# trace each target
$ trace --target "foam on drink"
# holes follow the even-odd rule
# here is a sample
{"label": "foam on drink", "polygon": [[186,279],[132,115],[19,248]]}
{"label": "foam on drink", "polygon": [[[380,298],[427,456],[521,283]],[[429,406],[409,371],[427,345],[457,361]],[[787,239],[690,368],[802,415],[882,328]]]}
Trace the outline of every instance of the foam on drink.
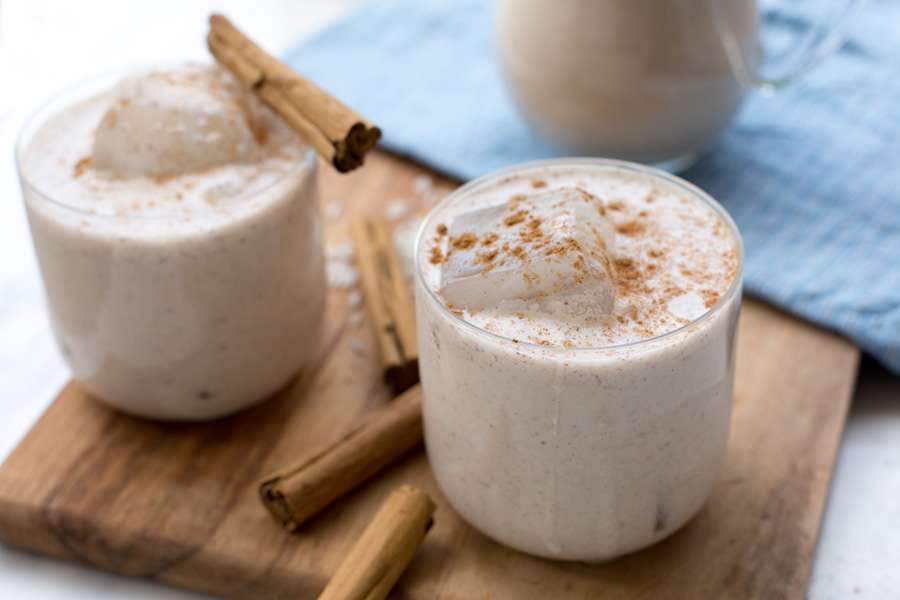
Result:
{"label": "foam on drink", "polygon": [[518,341],[562,347],[599,347],[651,338],[686,325],[710,309],[724,293],[736,273],[738,260],[735,243],[714,210],[690,198],[673,186],[661,186],[653,179],[608,167],[601,177],[589,177],[583,172],[557,169],[538,179],[509,177],[485,188],[448,211],[440,224],[447,232],[431,231],[431,262],[425,277],[447,306],[478,327]]}

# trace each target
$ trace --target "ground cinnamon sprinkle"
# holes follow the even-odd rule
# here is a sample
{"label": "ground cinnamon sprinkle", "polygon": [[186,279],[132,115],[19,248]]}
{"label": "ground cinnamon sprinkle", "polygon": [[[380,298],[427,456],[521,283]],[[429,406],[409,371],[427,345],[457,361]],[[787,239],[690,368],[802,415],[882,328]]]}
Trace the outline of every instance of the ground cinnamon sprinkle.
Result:
{"label": "ground cinnamon sprinkle", "polygon": [[615,266],[622,271],[632,269],[635,267],[635,262],[633,259],[625,257],[619,257],[614,260]]}
{"label": "ground cinnamon sprinkle", "polygon": [[477,241],[475,234],[470,232],[466,232],[451,240],[451,245],[453,249],[461,250],[465,250],[473,246]]}
{"label": "ground cinnamon sprinkle", "polygon": [[505,226],[509,227],[513,226],[522,222],[527,218],[528,212],[524,210],[517,210],[510,215],[505,218],[503,222]]}
{"label": "ground cinnamon sprinkle", "polygon": [[[509,319],[510,333],[520,334],[519,339],[543,345],[570,348],[586,343],[595,335],[612,339],[622,336],[651,337],[686,321],[678,311],[711,309],[720,301],[728,282],[736,276],[739,262],[736,248],[724,249],[717,238],[728,234],[726,223],[679,208],[677,195],[663,195],[655,190],[627,199],[601,201],[578,187],[582,194],[557,196],[543,192],[506,194],[507,203],[484,231],[459,235],[442,224],[436,226],[438,234],[449,236],[449,251],[443,244],[432,250],[432,264],[451,259],[456,251],[472,251],[465,259],[484,274],[514,264],[514,272],[530,285],[541,280],[528,263],[547,261],[566,270],[567,283],[577,289],[589,278],[607,275],[614,283],[617,297],[613,314],[601,314],[588,311],[581,326],[587,328],[585,334],[573,323],[565,323],[561,330],[541,331],[539,325],[545,322],[544,311],[564,310],[561,304],[543,305],[540,296],[525,296],[527,310],[500,315]],[[576,239],[585,232],[568,218],[557,221],[550,215],[571,210],[573,202],[580,211],[582,199],[611,221],[618,239],[611,254],[599,230],[588,231],[583,248]],[[670,220],[676,220],[697,229],[698,236],[686,236],[678,229],[668,230]],[[472,321],[481,326],[496,325],[489,312]],[[672,300],[688,294],[701,302],[670,304]],[[552,300],[582,310],[565,298]],[[474,313],[467,310],[464,317],[471,320]],[[664,220],[657,221],[657,211],[661,211]],[[541,180],[543,184],[534,187],[555,187]],[[532,198],[541,203],[532,209]],[[575,226],[570,236],[568,228]]]}
{"label": "ground cinnamon sprinkle", "polygon": [[520,230],[518,234],[520,238],[526,243],[535,243],[535,249],[544,245],[536,243],[544,237],[544,233],[540,230],[541,223],[540,219],[532,219],[528,224],[527,228]]}
{"label": "ground cinnamon sprinkle", "polygon": [[705,289],[700,292],[704,300],[706,308],[710,308],[716,304],[720,298],[720,294],[714,290],[709,289]]}
{"label": "ground cinnamon sprinkle", "polygon": [[635,236],[642,234],[646,229],[646,225],[638,220],[632,220],[616,227],[617,232],[624,235]]}
{"label": "ground cinnamon sprinkle", "polygon": [[667,297],[670,298],[682,295],[684,292],[684,290],[678,286],[670,285],[664,289],[664,292]]}
{"label": "ground cinnamon sprinkle", "polygon": [[490,232],[482,237],[481,244],[484,246],[490,246],[500,238],[495,232]]}
{"label": "ground cinnamon sprinkle", "polygon": [[430,262],[433,264],[440,264],[445,262],[446,258],[443,254],[441,250],[438,246],[433,246],[431,250]]}
{"label": "ground cinnamon sprinkle", "polygon": [[[573,263],[573,267],[577,270],[583,272],[587,270],[587,266],[583,255],[578,255]],[[579,275],[577,279],[579,283],[583,281],[585,276]]]}
{"label": "ground cinnamon sprinkle", "polygon": [[158,175],[160,174],[151,176],[151,179],[158,185],[162,185],[173,179],[175,177],[172,175]]}
{"label": "ground cinnamon sprinkle", "polygon": [[84,174],[84,173],[91,165],[93,160],[93,156],[87,155],[79,159],[75,164],[73,170],[73,177],[77,178]]}
{"label": "ground cinnamon sprinkle", "polygon": [[436,226],[436,234],[439,236],[443,236],[447,234],[448,230],[447,226],[445,224],[441,223]]}
{"label": "ground cinnamon sprinkle", "polygon": [[632,258],[621,257],[614,260],[617,283],[617,288],[622,295],[628,295],[633,293],[644,287],[644,282],[641,281],[642,273],[637,263]]}
{"label": "ground cinnamon sprinkle", "polygon": [[547,185],[546,181],[542,179],[534,179],[531,183],[532,187],[536,189],[545,188]]}
{"label": "ground cinnamon sprinkle", "polygon": [[495,249],[490,251],[478,253],[476,256],[476,264],[486,264],[490,263],[495,259],[498,254],[498,250]]}

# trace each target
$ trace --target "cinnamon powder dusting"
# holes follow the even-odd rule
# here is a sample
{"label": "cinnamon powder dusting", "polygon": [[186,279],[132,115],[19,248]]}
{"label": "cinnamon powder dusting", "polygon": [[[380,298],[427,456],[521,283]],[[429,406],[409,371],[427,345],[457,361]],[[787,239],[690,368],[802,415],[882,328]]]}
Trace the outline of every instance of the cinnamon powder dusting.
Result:
{"label": "cinnamon powder dusting", "polygon": [[523,210],[517,210],[503,220],[503,224],[508,227],[511,227],[520,223],[524,221],[528,215],[527,211]]}
{"label": "cinnamon powder dusting", "polygon": [[471,248],[477,242],[477,238],[474,233],[466,232],[452,239],[450,243],[452,248],[458,250],[465,250]]}
{"label": "cinnamon powder dusting", "polygon": [[73,168],[73,177],[77,178],[83,175],[90,167],[93,161],[93,156],[87,155],[80,158],[75,164]]}
{"label": "cinnamon powder dusting", "polygon": [[646,230],[646,226],[643,222],[636,220],[631,220],[616,227],[617,232],[623,235],[632,236],[636,236],[641,234]]}
{"label": "cinnamon powder dusting", "polygon": [[482,273],[489,271],[494,267],[494,260],[497,256],[500,250],[494,249],[493,250],[478,253],[475,260],[476,264],[483,265]]}
{"label": "cinnamon powder dusting", "polygon": [[438,245],[431,248],[431,253],[429,261],[433,264],[437,265],[442,263],[446,261],[446,258]]}
{"label": "cinnamon powder dusting", "polygon": [[[653,189],[645,195],[599,203],[587,192],[583,192],[610,222],[618,235],[613,254],[582,248],[574,236],[557,237],[555,231],[544,231],[556,221],[544,222],[520,204],[530,197],[520,193],[509,196],[500,227],[515,228],[501,244],[499,229],[481,234],[467,233],[450,237],[446,257],[439,247],[432,248],[431,263],[438,264],[445,261],[454,251],[479,248],[473,259],[483,273],[517,260],[522,263],[521,277],[529,284],[536,282],[536,276],[528,267],[529,256],[550,256],[573,264],[573,285],[585,280],[598,267],[605,270],[615,282],[616,298],[614,313],[607,315],[592,315],[578,324],[554,320],[550,331],[539,326],[548,322],[540,309],[517,310],[506,315],[487,309],[478,314],[463,310],[463,317],[479,326],[485,318],[501,331],[507,328],[509,337],[539,344],[569,348],[601,344],[605,341],[652,337],[690,322],[670,308],[670,301],[689,294],[698,296],[707,309],[715,307],[739,269],[739,258],[725,226],[717,216],[698,211],[684,211],[683,197]],[[533,188],[547,187],[546,181],[538,179],[530,181]],[[438,234],[447,235],[447,227],[438,225]],[[565,203],[559,202],[553,208],[565,209]],[[685,230],[679,229],[679,223],[689,225]]]}
{"label": "cinnamon powder dusting", "polygon": [[709,308],[713,307],[718,301],[720,297],[720,293],[714,290],[710,289],[705,289],[700,292],[704,300],[705,306]]}
{"label": "cinnamon powder dusting", "polygon": [[500,237],[494,232],[489,232],[482,237],[481,242],[481,246],[489,246],[495,243]]}

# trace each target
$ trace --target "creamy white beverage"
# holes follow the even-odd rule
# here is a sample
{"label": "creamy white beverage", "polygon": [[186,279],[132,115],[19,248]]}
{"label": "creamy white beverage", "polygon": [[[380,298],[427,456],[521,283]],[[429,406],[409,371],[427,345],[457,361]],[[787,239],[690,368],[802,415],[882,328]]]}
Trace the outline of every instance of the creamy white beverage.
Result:
{"label": "creamy white beverage", "polygon": [[667,163],[672,168],[682,168],[717,137],[730,122],[740,106],[745,90],[739,76],[740,67],[753,68],[757,61],[758,16],[755,0],[565,0],[498,0],[496,18],[496,45],[507,85],[523,116],[542,136],[570,154],[603,156],[649,163]]}
{"label": "creamy white beverage", "polygon": [[313,155],[287,126],[218,67],[188,65],[134,74],[121,81],[106,80],[78,89],[41,110],[26,126],[19,143],[18,159],[25,202],[44,282],[54,332],[77,381],[97,399],[133,415],[162,419],[199,420],[222,416],[261,401],[287,383],[314,356],[325,304],[324,268]]}
{"label": "creamy white beverage", "polygon": [[699,510],[716,480],[726,447],[733,385],[735,328],[740,304],[741,241],[734,224],[718,204],[697,188],[662,171],[615,161],[568,159],[531,163],[481,178],[453,193],[431,212],[421,227],[416,250],[416,296],[426,444],[434,474],[451,504],[470,524],[503,544],[541,557],[601,562],[646,546],[674,532]]}

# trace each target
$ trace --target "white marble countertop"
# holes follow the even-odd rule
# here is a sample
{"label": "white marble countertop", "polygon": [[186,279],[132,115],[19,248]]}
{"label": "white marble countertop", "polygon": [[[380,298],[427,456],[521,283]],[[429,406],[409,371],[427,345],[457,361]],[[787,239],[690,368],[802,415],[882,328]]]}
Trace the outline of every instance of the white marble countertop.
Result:
{"label": "white marble countertop", "polygon": [[[67,370],[53,342],[43,306],[42,291],[14,170],[13,139],[23,119],[36,104],[67,84],[99,72],[129,65],[206,57],[204,38],[207,14],[213,10],[225,12],[273,50],[281,50],[353,9],[362,0],[258,0],[254,2],[191,0],[156,0],[152,2],[52,1],[0,0],[0,165],[0,389],[5,390],[0,402],[0,457],[7,456],[67,379]],[[865,361],[844,438],[810,584],[809,597],[814,600],[900,598],[900,448],[900,379]],[[121,577],[0,546],[0,598],[63,599],[198,598],[202,596],[149,582]]]}

